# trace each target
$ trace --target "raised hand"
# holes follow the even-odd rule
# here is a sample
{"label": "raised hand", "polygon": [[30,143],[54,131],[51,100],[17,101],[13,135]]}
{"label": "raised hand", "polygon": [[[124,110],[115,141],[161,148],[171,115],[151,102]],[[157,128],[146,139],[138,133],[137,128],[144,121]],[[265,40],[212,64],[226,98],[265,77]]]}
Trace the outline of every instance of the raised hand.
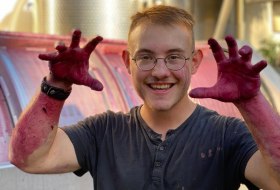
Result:
{"label": "raised hand", "polygon": [[89,65],[89,59],[90,55],[97,45],[98,43],[102,41],[102,37],[99,36],[93,39],[85,45],[82,49],[79,45],[81,37],[81,30],[75,30],[72,35],[72,40],[70,46],[66,47],[63,43],[56,46],[57,52],[42,54],[39,55],[39,58],[43,60],[49,61],[49,67],[51,74],[55,79],[69,84],[73,84],[84,85],[89,87],[94,90],[101,91],[103,87],[102,83],[95,79],[88,73]]}
{"label": "raised hand", "polygon": [[189,95],[194,98],[211,98],[226,102],[236,102],[244,100],[249,99],[255,96],[259,93],[260,89],[261,82],[259,73],[266,67],[267,63],[263,60],[252,66],[251,60],[252,56],[252,49],[248,46],[243,46],[239,51],[237,44],[235,40],[232,36],[227,36],[225,39],[228,46],[228,50],[229,54],[228,57],[225,55],[223,49],[215,39],[209,39],[208,42],[212,50],[214,56],[217,63],[218,71],[217,82],[213,87],[207,88],[202,87],[194,89],[190,91]]}

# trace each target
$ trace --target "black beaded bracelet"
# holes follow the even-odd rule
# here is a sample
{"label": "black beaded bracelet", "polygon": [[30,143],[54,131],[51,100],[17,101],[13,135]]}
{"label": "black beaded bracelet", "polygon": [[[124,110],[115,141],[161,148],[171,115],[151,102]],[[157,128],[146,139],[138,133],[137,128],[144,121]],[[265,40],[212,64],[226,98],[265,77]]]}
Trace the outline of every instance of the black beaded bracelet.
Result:
{"label": "black beaded bracelet", "polygon": [[71,92],[71,90],[67,91],[64,91],[66,90],[60,88],[54,87],[50,85],[46,82],[46,78],[45,76],[41,84],[41,91],[50,97],[55,99],[58,100],[63,100],[67,99]]}

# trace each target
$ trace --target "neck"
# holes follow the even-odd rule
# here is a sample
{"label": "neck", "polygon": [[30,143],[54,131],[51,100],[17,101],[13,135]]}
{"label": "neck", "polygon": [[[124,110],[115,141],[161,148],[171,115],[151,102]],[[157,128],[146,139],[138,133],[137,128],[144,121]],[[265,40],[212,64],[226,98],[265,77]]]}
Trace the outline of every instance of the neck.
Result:
{"label": "neck", "polygon": [[167,110],[158,110],[150,108],[148,105],[144,104],[141,108],[140,112],[142,117],[149,127],[157,133],[162,134],[163,138],[164,138],[168,130],[177,128],[192,114],[196,107],[196,104],[189,99],[189,97],[184,97],[182,100],[171,108]]}

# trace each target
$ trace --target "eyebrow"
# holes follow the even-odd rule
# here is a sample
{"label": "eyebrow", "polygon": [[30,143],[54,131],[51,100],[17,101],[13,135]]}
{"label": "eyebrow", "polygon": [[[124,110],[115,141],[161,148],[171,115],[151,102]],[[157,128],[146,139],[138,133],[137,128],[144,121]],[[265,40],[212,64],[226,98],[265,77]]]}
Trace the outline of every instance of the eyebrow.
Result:
{"label": "eyebrow", "polygon": [[173,48],[175,49],[171,49],[166,52],[168,53],[172,53],[177,52],[182,53],[186,52],[186,51],[180,48]]}
{"label": "eyebrow", "polygon": [[136,51],[135,54],[144,53],[155,53],[151,50],[147,49],[140,49]]}
{"label": "eyebrow", "polygon": [[[149,49],[142,48],[144,49],[139,49],[139,50],[135,52],[135,54],[142,53],[153,53],[154,55],[155,52]],[[182,53],[186,52],[182,49],[180,48],[173,48],[175,49],[170,49],[165,53],[172,53],[177,52]]]}

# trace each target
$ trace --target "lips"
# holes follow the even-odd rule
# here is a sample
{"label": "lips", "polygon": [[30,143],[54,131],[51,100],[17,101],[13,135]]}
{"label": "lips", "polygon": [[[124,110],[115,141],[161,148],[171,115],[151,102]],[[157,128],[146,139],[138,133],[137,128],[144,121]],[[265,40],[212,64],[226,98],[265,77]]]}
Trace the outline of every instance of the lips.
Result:
{"label": "lips", "polygon": [[148,85],[151,86],[149,87],[155,90],[165,90],[169,89],[174,85],[172,84],[152,84]]}

